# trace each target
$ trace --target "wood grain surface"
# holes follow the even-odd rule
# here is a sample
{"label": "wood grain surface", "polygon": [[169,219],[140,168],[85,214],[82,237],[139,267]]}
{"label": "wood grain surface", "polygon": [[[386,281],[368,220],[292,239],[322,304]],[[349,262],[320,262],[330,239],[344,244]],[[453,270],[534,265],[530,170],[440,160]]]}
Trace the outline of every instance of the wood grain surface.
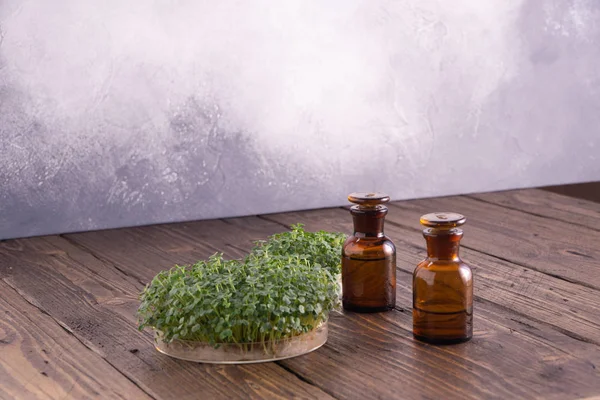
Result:
{"label": "wood grain surface", "polygon": [[91,351],[67,330],[46,313],[28,303],[12,288],[0,280],[0,397],[9,399],[25,397],[41,399],[71,398],[146,399],[151,398],[99,355]]}
{"label": "wood grain surface", "polygon": [[[157,272],[177,264],[187,264],[221,251],[228,258],[241,257],[255,242],[301,221],[309,230],[352,231],[352,220],[346,208],[335,208],[251,217],[203,221],[14,240],[0,242],[0,398],[146,398],[165,399],[260,398],[435,399],[470,398],[579,399],[600,395],[600,234],[600,207],[593,203],[539,190],[514,191],[390,203],[385,231],[396,244],[398,265],[397,309],[379,314],[332,313],[328,344],[312,354],[275,363],[235,366],[204,365],[174,360],[155,351],[150,333],[136,330],[137,295]],[[426,253],[417,217],[430,211],[456,211],[468,216],[461,256],[475,269],[475,301],[474,338],[470,342],[452,346],[434,346],[415,342],[412,337],[411,272]]]}
{"label": "wood grain surface", "polygon": [[[311,385],[276,364],[262,364],[247,366],[213,366],[179,361],[160,354],[153,349],[153,340],[150,332],[141,333],[136,328],[135,312],[138,305],[137,295],[143,286],[133,278],[112,265],[83,250],[66,239],[58,237],[48,237],[11,241],[0,244],[0,265],[7,266],[0,269],[0,277],[26,300],[54,318],[87,347],[88,351],[101,356],[152,397],[169,399],[196,398],[287,398],[297,396],[305,398],[329,398],[326,393]],[[153,265],[157,272],[162,266],[154,264],[155,260],[152,254],[147,259],[134,259],[125,265]],[[144,255],[145,247],[137,254],[133,246],[131,256]],[[148,237],[162,237],[159,228],[156,233],[148,233]],[[171,262],[182,262],[179,256]],[[149,226],[141,231],[152,231]],[[224,227],[231,225],[221,222]],[[238,232],[237,238],[244,237]]]}
{"label": "wood grain surface", "polygon": [[467,196],[479,200],[524,212],[548,218],[552,220],[558,220],[572,224],[580,225],[600,232],[600,202],[593,202],[537,189],[527,189],[501,192],[477,194]]}
{"label": "wood grain surface", "polygon": [[600,233],[591,229],[558,220],[554,220],[471,198],[459,196],[455,197],[427,199],[417,201],[396,203],[391,206],[394,210],[392,221],[402,226],[418,228],[418,218],[425,212],[449,210],[466,215],[468,232],[463,240],[463,246],[477,250],[525,267],[596,289],[600,288],[600,248],[597,244]]}

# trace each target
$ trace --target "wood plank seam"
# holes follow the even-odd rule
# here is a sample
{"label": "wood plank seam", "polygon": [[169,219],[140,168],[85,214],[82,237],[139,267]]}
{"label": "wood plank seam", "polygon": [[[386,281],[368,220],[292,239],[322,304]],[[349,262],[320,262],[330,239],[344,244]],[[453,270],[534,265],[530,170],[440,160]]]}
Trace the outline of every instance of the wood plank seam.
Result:
{"label": "wood plank seam", "polygon": [[505,191],[498,192],[470,194],[470,196],[483,200],[491,202],[490,204],[500,204],[536,214],[541,214],[547,217],[551,217],[557,221],[567,221],[571,224],[577,224],[595,230],[600,227],[600,202],[596,202],[567,196],[545,190],[535,189],[529,189],[525,190]]}
{"label": "wood plank seam", "polygon": [[584,228],[600,232],[600,228],[595,228],[575,222],[576,221],[567,220],[560,218],[554,217],[550,217],[542,214],[536,213],[526,210],[521,209],[504,204],[483,199],[478,197],[474,195],[465,195],[463,196],[480,202],[497,206],[527,214],[546,219],[550,220],[554,220],[563,222],[578,226]]}
{"label": "wood plank seam", "polygon": [[[38,305],[31,301],[26,297],[21,294],[18,289],[13,286],[7,281],[4,278],[2,281],[15,292],[18,297],[22,299],[29,304],[39,310],[42,314],[46,315],[68,334],[80,343],[86,348],[90,351],[97,355],[113,369],[123,376],[134,385],[140,389],[144,393],[149,397],[156,400],[154,396],[146,391],[137,383],[124,373],[120,370],[102,355],[98,353],[95,349],[75,335],[73,331],[66,326],[65,324],[58,320],[45,310]],[[28,320],[30,318],[27,316]],[[31,321],[34,323],[36,321]]]}
{"label": "wood plank seam", "polygon": [[[113,263],[105,259],[97,254],[86,246],[72,239],[65,235],[61,234],[59,237],[65,240],[74,246],[85,252],[89,254],[100,262],[111,266],[125,276],[130,278],[141,284],[144,287],[148,284],[139,277],[130,274],[123,270]],[[95,274],[95,272],[89,269],[87,269],[91,272]]]}
{"label": "wood plank seam", "polygon": [[[555,330],[561,333],[578,341],[598,346],[600,349],[600,341],[597,341],[583,337],[573,332],[567,330],[561,327],[540,319],[531,316],[518,311],[514,309],[498,303],[494,302],[482,297],[475,295],[474,298],[476,298],[478,301],[491,303],[500,308],[510,312],[514,314],[539,323],[546,326],[550,327]],[[514,319],[512,320],[523,325],[528,325],[522,321],[516,320]]]}
{"label": "wood plank seam", "polygon": [[600,291],[598,287],[581,282],[576,280],[572,280],[562,276],[545,271],[537,269],[536,267],[529,266],[516,261],[505,258],[473,247],[471,246],[463,245],[461,246],[465,248],[477,253],[483,254],[496,259],[500,260],[534,271],[541,273],[541,274],[567,282],[583,286],[593,290]]}
{"label": "wood plank seam", "polygon": [[330,396],[335,399],[341,399],[337,396],[332,391],[325,388],[321,387],[306,377],[294,370],[290,367],[284,364],[284,361],[276,361],[275,364],[279,365],[283,369],[295,376],[300,380],[310,385],[315,387],[324,392]]}
{"label": "wood plank seam", "polygon": [[[547,346],[550,346],[567,356],[575,358],[590,364],[590,365],[595,371],[596,366],[593,362],[587,359],[566,351],[561,347],[543,340],[538,340],[539,336],[535,335],[531,330],[523,331],[526,333],[516,330],[514,330],[507,325],[503,326],[525,337],[535,339]],[[486,303],[503,309],[515,314],[514,310],[499,305],[486,299],[480,298],[477,302]],[[515,318],[508,318],[512,321],[533,330],[539,330],[538,328],[528,323]],[[569,334],[564,332],[559,329],[558,332],[574,339],[585,343],[594,345],[600,348],[598,344],[590,342],[586,340],[582,340],[575,338]],[[529,320],[531,320],[529,316],[518,313],[515,313]],[[534,320],[533,321],[543,325],[547,325],[542,321]],[[480,317],[490,321],[490,320],[484,316]]]}
{"label": "wood plank seam", "polygon": [[[30,384],[36,377],[34,374],[32,377],[24,382],[23,388],[26,389]],[[77,379],[73,384],[70,389],[66,391],[66,395],[69,395],[73,390],[77,383]],[[9,285],[6,285],[15,292],[18,297],[26,301],[16,290]],[[35,324],[36,322],[31,319],[27,314],[23,313],[23,317],[28,319],[31,322]],[[44,314],[48,316],[48,314],[34,305],[33,306]],[[64,353],[62,353],[58,356],[58,360],[60,360]],[[42,372],[43,376],[48,376],[47,372]],[[59,328],[66,329],[59,324],[57,324]],[[71,333],[67,331],[67,335]],[[29,301],[28,304],[32,304]],[[54,348],[51,349],[54,350]]]}

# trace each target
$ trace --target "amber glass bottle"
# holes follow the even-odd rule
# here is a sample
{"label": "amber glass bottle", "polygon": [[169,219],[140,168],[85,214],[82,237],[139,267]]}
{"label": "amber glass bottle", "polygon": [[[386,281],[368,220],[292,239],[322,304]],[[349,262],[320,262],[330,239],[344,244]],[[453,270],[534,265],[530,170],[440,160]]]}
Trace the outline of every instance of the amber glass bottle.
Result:
{"label": "amber glass bottle", "polygon": [[342,254],[342,301],[344,309],[357,312],[376,312],[389,310],[395,306],[396,290],[396,250],[394,245],[388,237],[384,235],[384,219],[387,213],[387,208],[383,204],[390,200],[389,196],[379,193],[353,193],[348,196],[349,201],[356,204],[350,208],[354,226],[354,234],[348,238],[344,244]]}
{"label": "amber glass bottle", "polygon": [[459,259],[459,244],[464,232],[457,228],[466,222],[466,218],[460,214],[441,212],[423,215],[420,220],[421,224],[427,227],[423,232],[427,245],[427,258],[418,265],[413,274],[413,334],[416,339],[432,343],[443,344],[458,343],[469,340],[472,336],[473,298],[473,281],[471,268]]}

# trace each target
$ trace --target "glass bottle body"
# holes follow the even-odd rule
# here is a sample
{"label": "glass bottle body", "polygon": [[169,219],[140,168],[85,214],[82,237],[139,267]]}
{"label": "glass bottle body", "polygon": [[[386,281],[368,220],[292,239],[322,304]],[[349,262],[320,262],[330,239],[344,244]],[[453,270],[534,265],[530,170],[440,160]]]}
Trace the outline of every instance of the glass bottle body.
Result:
{"label": "glass bottle body", "polygon": [[389,310],[395,306],[396,292],[396,250],[394,244],[383,232],[383,221],[388,209],[382,206],[371,209],[364,209],[355,205],[351,209],[354,222],[354,234],[347,239],[343,247],[342,256],[342,301],[344,309],[357,312],[377,312]]}
{"label": "glass bottle body", "polygon": [[459,229],[443,230],[429,229],[423,230],[427,245],[428,258],[419,263],[413,274],[413,333],[416,339],[432,343],[457,343],[469,340],[472,336],[473,300],[473,277],[471,268],[459,258],[459,244],[463,231]]}

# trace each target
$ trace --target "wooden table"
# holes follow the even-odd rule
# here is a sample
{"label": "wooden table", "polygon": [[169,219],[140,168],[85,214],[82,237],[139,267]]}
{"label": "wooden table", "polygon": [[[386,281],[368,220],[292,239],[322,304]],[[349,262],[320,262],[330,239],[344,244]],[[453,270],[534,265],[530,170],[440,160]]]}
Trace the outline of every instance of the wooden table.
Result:
{"label": "wooden table", "polygon": [[[286,398],[439,398],[574,399],[600,395],[600,205],[538,190],[537,189],[391,203],[385,231],[397,245],[398,273],[397,310],[369,315],[336,312],[331,318],[329,342],[321,349],[306,356],[275,363],[234,366],[203,365],[171,359],[154,351],[151,333],[136,330],[137,294],[159,270],[221,252],[232,258],[243,256],[253,242],[302,221],[308,229],[351,231],[351,215],[341,208],[51,236],[0,242],[0,398],[114,398],[139,399]],[[425,253],[417,217],[429,211],[456,211],[468,217],[462,249],[463,258],[475,268],[475,303],[474,338],[468,343],[451,346],[432,346],[413,341],[411,333],[411,271]]]}

